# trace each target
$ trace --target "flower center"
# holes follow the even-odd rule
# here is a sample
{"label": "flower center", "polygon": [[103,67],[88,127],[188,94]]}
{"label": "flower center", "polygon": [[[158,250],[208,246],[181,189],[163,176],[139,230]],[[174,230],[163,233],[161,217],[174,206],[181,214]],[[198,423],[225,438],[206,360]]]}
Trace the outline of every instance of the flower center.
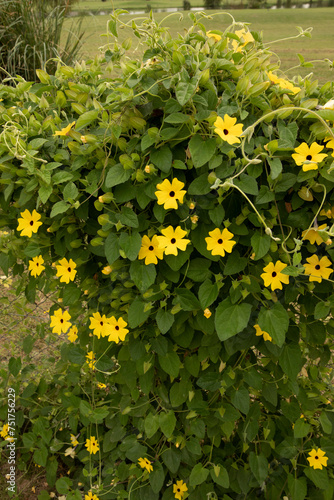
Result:
{"label": "flower center", "polygon": [[104,323],[103,322],[102,320],[100,323],[100,324],[102,327]]}
{"label": "flower center", "polygon": [[177,493],[180,493],[181,491],[181,489],[179,488],[177,488]]}
{"label": "flower center", "polygon": [[115,330],[119,331],[117,330],[119,330],[119,326],[117,324],[115,327]]}
{"label": "flower center", "polygon": [[272,272],[272,276],[273,278],[277,276],[277,274],[274,270],[274,272]]}
{"label": "flower center", "polygon": [[32,225],[33,227],[34,222],[32,219],[30,222],[31,227]]}
{"label": "flower center", "polygon": [[175,244],[176,243],[176,239],[174,238],[172,238],[171,241],[172,244]]}
{"label": "flower center", "polygon": [[223,130],[224,135],[228,135],[229,131],[226,129]]}
{"label": "flower center", "polygon": [[312,155],[307,155],[306,158],[306,160],[311,161],[312,159]]}
{"label": "flower center", "polygon": [[151,251],[155,250],[154,249],[154,248],[151,244],[148,249]]}
{"label": "flower center", "polygon": [[70,272],[71,272],[71,267],[68,267],[67,271]]}
{"label": "flower center", "polygon": [[221,238],[217,240],[218,245],[219,244],[222,244],[223,242],[223,240]]}
{"label": "flower center", "polygon": [[320,265],[319,264],[315,266],[316,271],[317,270],[320,270]]}
{"label": "flower center", "polygon": [[170,197],[174,197],[175,196],[175,192],[173,191],[172,190],[169,194]]}
{"label": "flower center", "polygon": [[320,458],[317,456],[313,457],[317,460]]}
{"label": "flower center", "polygon": [[63,323],[65,321],[62,319],[60,319],[60,323]]}
{"label": "flower center", "polygon": [[39,266],[39,263],[36,263],[36,266]]}

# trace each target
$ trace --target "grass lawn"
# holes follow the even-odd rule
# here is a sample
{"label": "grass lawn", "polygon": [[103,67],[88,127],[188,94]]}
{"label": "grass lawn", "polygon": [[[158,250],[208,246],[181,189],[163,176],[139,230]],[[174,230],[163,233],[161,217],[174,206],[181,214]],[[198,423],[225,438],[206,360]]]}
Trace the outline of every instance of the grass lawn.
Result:
{"label": "grass lawn", "polygon": [[[241,21],[251,23],[250,30],[263,31],[265,43],[297,35],[296,25],[305,29],[313,26],[312,38],[302,38],[295,40],[284,40],[272,45],[272,50],[280,57],[282,62],[281,66],[284,71],[299,64],[296,53],[301,53],[307,61],[325,59],[334,60],[334,32],[333,28],[334,8],[318,8],[320,9],[241,10],[230,11],[236,21]],[[107,23],[110,17],[109,15],[88,16],[84,19],[83,24],[87,37],[83,47],[83,55],[85,59],[93,57],[98,53],[98,49],[106,43],[108,39],[100,36],[106,32]],[[290,77],[298,73],[304,76],[312,71],[321,84],[334,79],[333,72],[326,63],[315,64],[315,68],[299,68],[288,73]],[[185,11],[181,22],[179,13],[167,18],[163,25],[169,27],[170,34],[174,37],[192,24]],[[224,30],[230,23],[230,18],[222,13],[224,12],[219,10],[219,15],[214,16],[212,20],[204,20],[203,24],[209,29],[219,29]],[[121,39],[131,36],[133,40],[133,45],[129,56],[138,56],[133,52],[136,48],[138,39],[132,35],[132,30],[122,30]],[[159,22],[166,17],[167,13],[155,13],[154,18]],[[131,20],[135,16],[123,14],[122,19],[126,22]],[[68,27],[74,19],[67,21]],[[103,3],[98,0],[89,3]],[[210,11],[211,15],[217,11]]]}

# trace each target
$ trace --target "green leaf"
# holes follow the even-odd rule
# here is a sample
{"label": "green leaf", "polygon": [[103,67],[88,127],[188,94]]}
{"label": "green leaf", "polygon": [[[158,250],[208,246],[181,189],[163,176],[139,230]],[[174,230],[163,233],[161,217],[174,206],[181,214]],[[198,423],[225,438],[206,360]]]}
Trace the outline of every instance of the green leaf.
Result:
{"label": "green leaf", "polygon": [[192,78],[189,82],[181,81],[177,84],[175,91],[175,95],[178,102],[181,106],[184,106],[195,93],[197,88],[198,80],[197,78]]}
{"label": "green leaf", "polygon": [[194,294],[189,290],[185,288],[176,288],[175,291],[175,295],[176,295],[173,302],[175,304],[180,304],[181,308],[185,311],[194,311],[200,309],[201,309],[201,307],[200,303]]}
{"label": "green leaf", "polygon": [[73,179],[73,175],[71,172],[63,171],[59,171],[61,172],[57,172],[52,178],[52,183],[54,184],[58,184],[62,183],[67,182]]}
{"label": "green leaf", "polygon": [[287,312],[285,308],[279,303],[275,303],[270,309],[262,308],[259,314],[258,319],[258,323],[261,329],[266,332],[272,337],[276,344],[280,347],[284,344],[285,339],[285,335],[288,329],[289,323],[289,317]]}
{"label": "green leaf", "polygon": [[180,382],[174,382],[171,387],[170,392],[170,397],[171,405],[174,407],[179,407],[184,403],[185,403],[188,397],[189,392],[191,389],[191,383],[187,380],[183,379],[182,378]]}
{"label": "green leaf", "polygon": [[175,378],[178,376],[181,365],[179,357],[174,351],[170,351],[172,352],[168,352],[165,356],[158,355],[159,362],[161,367],[166,373]]}
{"label": "green leaf", "polygon": [[218,289],[217,282],[212,284],[210,280],[206,279],[202,284],[199,289],[198,296],[202,309],[204,309],[210,306],[217,298],[219,290]]}
{"label": "green leaf", "polygon": [[161,412],[159,415],[159,423],[161,430],[168,440],[172,435],[176,425],[176,418],[174,412],[175,411],[170,410],[167,412]]}
{"label": "green leaf", "polygon": [[135,213],[131,208],[124,206],[123,206],[121,210],[121,213],[116,215],[118,219],[123,225],[128,226],[134,228],[138,228],[139,224],[137,215]]}
{"label": "green leaf", "polygon": [[302,267],[291,266],[287,266],[282,270],[282,274],[286,274],[287,275],[296,277],[297,276],[304,273],[305,269]]}
{"label": "green leaf", "polygon": [[248,259],[240,256],[239,251],[235,250],[228,256],[225,267],[224,268],[224,275],[231,275],[239,273],[244,270],[248,262]]}
{"label": "green leaf", "polygon": [[316,320],[321,319],[328,317],[329,313],[330,313],[331,305],[321,301],[322,302],[317,302],[317,303],[314,310],[314,317]]}
{"label": "green leaf", "polygon": [[250,402],[250,398],[248,390],[244,387],[243,386],[234,391],[231,397],[231,401],[234,406],[243,413],[247,415],[247,414],[249,410]]}
{"label": "green leaf", "polygon": [[297,177],[295,174],[289,173],[283,173],[280,180],[277,183],[275,187],[275,192],[279,193],[282,192],[287,192],[291,187],[295,185],[297,181]]}
{"label": "green leaf", "polygon": [[327,490],[329,486],[328,476],[327,471],[326,469],[316,469],[316,470],[310,467],[306,467],[304,470],[304,474],[313,482],[316,487],[322,490]]}
{"label": "green leaf", "polygon": [[119,247],[124,251],[126,256],[129,260],[134,261],[137,257],[141,247],[142,242],[142,238],[138,232],[133,232],[129,234],[125,232],[122,232],[119,239]]}
{"label": "green leaf", "polygon": [[168,255],[164,256],[164,260],[170,268],[174,271],[178,271],[189,258],[190,254],[192,253],[193,249],[191,245],[188,245],[185,251],[179,251],[177,255],[176,256],[172,255]]}
{"label": "green leaf", "polygon": [[218,205],[213,209],[209,210],[209,216],[211,220],[217,227],[221,226],[225,216],[225,210],[223,206],[222,205]]}
{"label": "green leaf", "polygon": [[45,467],[47,462],[48,452],[47,448],[42,444],[39,444],[39,448],[35,450],[33,457],[34,461],[39,465],[43,467]]}
{"label": "green leaf", "polygon": [[106,239],[105,244],[105,255],[107,259],[109,264],[111,265],[118,259],[120,255],[119,250],[119,243],[117,235],[114,233],[110,233]]}
{"label": "green leaf", "polygon": [[68,478],[66,477],[62,477],[56,481],[56,488],[58,493],[62,495],[66,495],[68,493],[73,482]]}
{"label": "green leaf", "polygon": [[268,462],[264,455],[262,453],[258,455],[253,452],[250,452],[249,457],[249,462],[250,468],[254,476],[260,485],[264,482],[268,475]]}
{"label": "green leaf", "polygon": [[331,434],[332,430],[332,423],[328,416],[326,412],[322,411],[319,417],[319,420],[323,429],[323,431],[327,434]]}
{"label": "green leaf", "polygon": [[180,464],[181,459],[180,457],[180,453],[172,448],[168,448],[168,449],[163,451],[161,455],[164,463],[170,471],[174,474],[178,471]]}
{"label": "green leaf", "polygon": [[291,380],[295,380],[302,367],[302,356],[301,351],[299,345],[293,344],[288,344],[283,347],[283,350],[279,358],[279,363],[283,370],[288,376]]}
{"label": "green leaf", "polygon": [[149,475],[149,479],[150,485],[154,493],[159,493],[159,492],[162,488],[164,484],[165,479],[165,475],[164,470],[161,463],[159,461],[155,461],[153,468],[153,470]]}
{"label": "green leaf", "polygon": [[294,430],[294,437],[297,438],[302,438],[306,437],[309,433],[311,429],[311,425],[306,422],[305,422],[303,418],[300,418],[295,422],[293,432]]}
{"label": "green leaf", "polygon": [[130,178],[132,170],[125,170],[123,166],[121,164],[117,164],[109,168],[105,181],[105,186],[108,188],[121,184],[125,182]]}
{"label": "green leaf", "polygon": [[111,33],[117,38],[118,37],[117,28],[117,23],[115,19],[113,18],[108,21],[108,28]]}
{"label": "green leaf", "polygon": [[261,185],[260,190],[256,198],[255,203],[259,205],[260,204],[264,204],[274,200],[275,197],[273,192],[269,190],[270,189],[266,186],[262,186]]}
{"label": "green leaf", "polygon": [[214,154],[216,150],[216,139],[213,138],[209,139],[203,139],[198,133],[190,138],[189,145],[189,149],[195,168],[198,168],[202,166],[210,160]]}
{"label": "green leaf", "polygon": [[156,433],[159,428],[159,418],[157,414],[149,413],[145,419],[144,426],[145,432],[149,440]]}
{"label": "green leaf", "polygon": [[141,300],[137,297],[131,304],[128,311],[128,319],[130,328],[135,328],[146,321],[150,314],[150,311],[144,311],[146,303]]}
{"label": "green leaf", "polygon": [[135,259],[130,266],[130,276],[132,280],[140,291],[143,292],[147,290],[155,281],[156,276],[156,272],[155,265],[151,264],[147,265]]}
{"label": "green leaf", "polygon": [[74,304],[80,299],[81,293],[81,289],[76,285],[72,283],[69,283],[63,290],[62,297],[63,301],[63,305],[67,306],[68,305]]}
{"label": "green leaf", "polygon": [[165,123],[176,124],[181,124],[186,122],[189,121],[189,115],[177,112],[173,113],[171,113],[171,114],[165,117]]}
{"label": "green leaf", "polygon": [[270,174],[272,179],[274,180],[279,176],[282,171],[282,164],[280,159],[276,157],[272,158],[269,158],[268,156],[267,160],[269,164],[271,171],[271,173]]}
{"label": "green leaf", "polygon": [[52,218],[59,214],[66,212],[70,206],[69,204],[64,201],[59,201],[53,205],[50,216]]}
{"label": "green leaf", "polygon": [[39,189],[38,193],[42,203],[45,204],[49,198],[53,191],[53,190],[52,186],[41,186]]}
{"label": "green leaf", "polygon": [[208,181],[208,174],[206,173],[195,178],[190,184],[188,188],[188,194],[191,195],[204,195],[210,193],[211,189],[210,188],[210,184]]}
{"label": "green leaf", "polygon": [[289,474],[288,477],[288,485],[291,496],[291,500],[305,500],[305,498],[307,494],[307,488],[306,477],[296,478],[293,475]]}
{"label": "green leaf", "polygon": [[234,181],[235,185],[239,187],[242,191],[248,194],[257,195],[258,193],[258,186],[256,180],[252,177],[246,174],[241,174],[238,178],[238,179]]}
{"label": "green leaf", "polygon": [[165,145],[160,148],[156,150],[151,151],[150,156],[150,160],[157,168],[166,173],[168,173],[170,170],[172,166],[172,162],[173,156],[171,151],[169,147]]}
{"label": "green leaf", "polygon": [[79,192],[76,186],[72,181],[65,186],[63,193],[63,197],[65,201],[75,200],[77,197],[79,193]]}
{"label": "green leaf", "polygon": [[22,365],[21,358],[19,358],[11,357],[8,363],[8,368],[10,373],[15,377],[18,375],[21,369]]}
{"label": "green leaf", "polygon": [[189,481],[189,485],[192,487],[197,486],[203,483],[207,478],[209,474],[209,470],[203,467],[202,463],[197,463],[193,468],[190,474]]}
{"label": "green leaf", "polygon": [[156,321],[161,334],[163,334],[163,335],[169,331],[174,322],[175,318],[175,316],[169,312],[164,310],[165,309],[159,309],[159,310],[156,315]]}
{"label": "green leaf", "polygon": [[237,304],[233,305],[232,304],[229,297],[218,305],[215,315],[215,324],[218,337],[222,341],[226,340],[240,332],[247,326],[250,317],[252,306],[249,304],[245,303],[238,305]]}
{"label": "green leaf", "polygon": [[258,232],[255,232],[252,237],[251,240],[251,244],[253,248],[255,255],[254,260],[258,260],[265,256],[268,252],[270,248],[271,243],[271,239],[270,236],[266,235],[262,235]]}
{"label": "green leaf", "polygon": [[85,361],[86,360],[85,356],[85,352],[83,351],[79,345],[75,345],[71,344],[69,347],[67,355],[68,356],[68,360],[73,363],[78,365],[82,365]]}
{"label": "green leaf", "polygon": [[92,110],[84,113],[80,116],[76,122],[75,129],[77,131],[81,130],[82,128],[86,127],[92,123],[98,117],[99,111],[100,110]]}
{"label": "green leaf", "polygon": [[230,481],[229,480],[229,476],[227,471],[224,467],[220,465],[216,465],[213,469],[210,470],[210,474],[213,481],[224,488],[229,488]]}
{"label": "green leaf", "polygon": [[197,385],[202,389],[206,391],[214,392],[220,388],[222,384],[216,372],[206,372],[197,379]]}

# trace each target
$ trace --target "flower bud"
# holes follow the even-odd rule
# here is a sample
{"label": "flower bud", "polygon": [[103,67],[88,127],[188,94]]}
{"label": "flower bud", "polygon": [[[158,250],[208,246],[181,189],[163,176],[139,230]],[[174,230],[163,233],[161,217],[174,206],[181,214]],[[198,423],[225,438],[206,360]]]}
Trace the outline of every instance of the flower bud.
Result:
{"label": "flower bud", "polygon": [[110,203],[114,198],[114,196],[112,192],[107,192],[100,196],[99,195],[98,201],[101,203]]}

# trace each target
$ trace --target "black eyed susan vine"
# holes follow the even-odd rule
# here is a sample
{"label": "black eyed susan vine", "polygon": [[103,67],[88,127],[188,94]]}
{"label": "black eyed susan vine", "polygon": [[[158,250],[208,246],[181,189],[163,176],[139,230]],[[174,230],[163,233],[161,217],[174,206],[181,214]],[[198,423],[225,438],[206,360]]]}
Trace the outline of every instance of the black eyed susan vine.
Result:
{"label": "black eyed susan vine", "polygon": [[[59,63],[55,76],[39,70],[40,84],[19,81],[15,87],[0,85],[0,181],[1,269],[12,273],[29,301],[34,302],[38,290],[58,292],[46,323],[40,326],[40,334],[60,336],[62,354],[46,387],[41,383],[24,386],[27,369],[13,356],[8,368],[20,395],[17,439],[22,449],[22,469],[31,459],[46,470],[49,486],[68,499],[191,500],[310,498],[331,500],[334,496],[332,383],[333,309],[334,119],[332,82],[320,87],[311,78],[288,80],[259,35],[233,20],[220,31],[206,29],[207,15],[189,14],[194,26],[175,41],[151,16],[141,25],[135,20],[128,27],[116,11],[108,25],[110,40],[102,58],[70,68]],[[127,58],[130,41],[117,41],[117,26],[132,30],[146,48],[142,61]],[[10,438],[4,411],[0,410],[3,440]],[[105,75],[112,70],[118,75],[112,79]],[[65,465],[69,476],[59,477]]]}

